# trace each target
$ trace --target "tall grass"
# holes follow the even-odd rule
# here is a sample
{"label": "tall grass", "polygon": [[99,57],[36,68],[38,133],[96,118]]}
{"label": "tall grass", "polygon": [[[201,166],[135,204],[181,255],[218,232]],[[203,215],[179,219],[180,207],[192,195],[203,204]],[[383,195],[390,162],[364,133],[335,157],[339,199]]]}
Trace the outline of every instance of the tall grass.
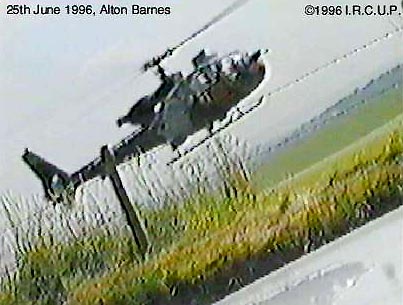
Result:
{"label": "tall grass", "polygon": [[[34,300],[49,304],[58,303],[66,296],[61,291],[82,281],[115,269],[126,261],[135,262],[134,251],[135,247],[124,224],[124,220],[119,210],[119,205],[108,190],[107,182],[97,182],[104,184],[102,191],[109,194],[101,204],[97,204],[95,194],[88,192],[80,197],[84,204],[76,202],[71,206],[54,206],[38,197],[29,200],[8,194],[1,198],[2,213],[6,218],[0,229],[4,230],[3,239],[9,243],[10,252],[6,253],[4,246],[1,250],[3,256],[15,257],[16,264],[4,273],[2,286],[6,292],[15,289],[14,284],[18,282],[18,293],[27,296],[26,300]],[[231,146],[233,139],[223,138],[211,142],[206,155],[214,153],[216,157],[209,170],[214,172],[214,182],[206,180],[202,162],[196,162],[191,158],[183,164],[185,174],[192,167],[189,177],[198,181],[191,184],[199,186],[197,192],[206,194],[196,197],[200,201],[211,200],[212,195],[207,195],[210,190],[217,192],[218,185],[239,167],[244,176],[248,173],[241,161],[248,153],[248,148],[237,143],[238,153],[230,153],[227,148]],[[188,191],[174,198],[188,198],[183,202],[165,202],[164,213],[159,213],[158,208],[151,209],[146,206],[140,206],[143,219],[147,219],[147,224],[154,247],[154,252],[161,251],[178,237],[178,223],[174,223],[170,216],[180,210],[183,205],[189,206],[196,198]],[[50,265],[37,274],[31,271],[40,268],[36,263],[32,268],[30,261],[44,259]],[[61,256],[65,264],[51,267]],[[136,163],[132,165],[140,172],[144,166]],[[38,276],[42,279],[31,285],[33,280]],[[141,177],[142,183],[147,184],[147,177]],[[3,295],[9,304],[12,293],[7,298]],[[62,280],[54,274],[61,274]],[[18,274],[13,272],[16,267]]]}
{"label": "tall grass", "polygon": [[[54,206],[39,195],[28,198],[14,195],[10,192],[0,196],[0,257],[8,259],[0,261],[0,279],[4,269],[14,270],[17,265],[9,261],[20,262],[19,258],[37,244],[67,242],[81,236],[100,234],[104,231],[108,234],[125,234],[127,230],[124,226],[125,220],[120,206],[108,181],[95,179],[77,190],[76,202],[69,206],[63,205]],[[216,190],[222,181],[223,174],[230,170],[221,168],[227,163],[240,163],[252,153],[249,148],[241,143],[235,143],[236,150],[229,152],[229,148],[234,146],[234,139],[230,137],[217,139],[209,144],[202,159],[191,155],[186,157],[185,163],[178,164],[172,169],[163,164],[152,165],[150,160],[135,160],[121,166],[120,171],[130,168],[129,173],[123,176],[132,200],[135,204],[143,203],[141,195],[151,193],[152,206],[145,204],[138,205],[144,213],[154,215],[154,210],[164,206],[174,206],[176,210],[182,201],[192,201],[192,194]],[[166,191],[163,186],[165,181],[158,179],[157,183],[151,182],[161,171],[166,172],[166,179],[178,180],[175,189]],[[135,179],[128,184],[126,177],[132,175]],[[208,162],[212,155],[216,156],[213,162]],[[209,172],[205,173],[206,164],[209,164]],[[154,189],[159,191],[158,195],[154,193]]]}
{"label": "tall grass", "polygon": [[[220,277],[231,283],[229,276],[235,275],[240,263],[281,253],[307,252],[336,237],[345,233],[375,216],[396,206],[403,195],[403,116],[397,120],[332,158],[277,187],[264,191],[256,190],[249,182],[249,173],[239,164],[224,158],[222,168],[226,183],[220,186],[217,193],[205,193],[189,199],[181,205],[170,205],[158,210],[141,210],[142,215],[147,221],[147,228],[154,246],[152,254],[143,262],[138,262],[132,252],[133,243],[125,232],[107,234],[103,232],[74,240],[69,243],[41,243],[21,257],[18,276],[5,285],[4,293],[0,298],[0,304],[31,304],[146,304],[152,301],[158,304],[177,304],[186,299],[186,292],[192,291],[193,287],[205,287],[206,291],[198,294],[208,296]],[[233,175],[226,176],[231,166]]]}

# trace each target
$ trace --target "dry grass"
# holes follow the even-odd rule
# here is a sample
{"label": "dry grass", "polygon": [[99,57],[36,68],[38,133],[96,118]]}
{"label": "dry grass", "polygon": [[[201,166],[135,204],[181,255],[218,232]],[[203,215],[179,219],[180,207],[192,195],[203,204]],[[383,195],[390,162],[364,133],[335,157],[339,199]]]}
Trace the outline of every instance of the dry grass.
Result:
{"label": "dry grass", "polygon": [[93,236],[70,243],[39,246],[25,255],[22,259],[18,276],[5,291],[13,290],[17,293],[0,295],[0,304],[11,304],[14,297],[16,304],[60,304],[65,301],[69,304],[114,304],[147,304],[152,297],[164,296],[168,299],[177,286],[195,285],[222,273],[236,263],[244,261],[251,257],[297,248],[310,249],[310,244],[319,239],[323,241],[331,239],[345,231],[346,227],[354,227],[371,218],[375,211],[384,209],[388,200],[402,196],[403,172],[401,164],[403,153],[403,115],[391,123],[335,156],[271,190],[265,192],[254,190],[245,177],[243,172],[229,180],[223,188],[221,195],[203,195],[192,199],[180,206],[173,206],[157,211],[142,211],[148,221],[147,225],[155,251],[143,262],[136,261],[132,253],[133,243],[125,235]]}

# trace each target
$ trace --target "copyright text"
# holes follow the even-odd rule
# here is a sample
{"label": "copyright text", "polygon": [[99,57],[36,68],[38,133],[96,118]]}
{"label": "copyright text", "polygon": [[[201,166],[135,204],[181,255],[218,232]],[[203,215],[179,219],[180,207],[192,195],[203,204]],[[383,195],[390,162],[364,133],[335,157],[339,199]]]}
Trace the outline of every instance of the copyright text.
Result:
{"label": "copyright text", "polygon": [[383,16],[402,15],[402,8],[396,5],[389,4],[387,5],[382,4],[375,5],[371,4],[365,5],[358,4],[354,5],[313,5],[307,4],[304,9],[304,14],[310,16]]}

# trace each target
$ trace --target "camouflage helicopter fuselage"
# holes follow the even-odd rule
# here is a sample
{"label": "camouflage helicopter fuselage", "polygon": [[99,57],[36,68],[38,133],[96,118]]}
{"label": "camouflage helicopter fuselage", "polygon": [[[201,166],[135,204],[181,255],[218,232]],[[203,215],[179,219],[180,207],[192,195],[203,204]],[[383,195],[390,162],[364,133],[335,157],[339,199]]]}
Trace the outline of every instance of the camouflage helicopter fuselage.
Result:
{"label": "camouflage helicopter fuselage", "polygon": [[[225,118],[229,110],[250,93],[260,84],[264,77],[266,69],[261,59],[262,54],[260,50],[252,54],[233,53],[225,57],[207,56],[203,50],[193,59],[194,71],[184,78],[180,72],[166,77],[163,70],[159,67],[161,78],[161,86],[152,94],[144,97],[137,102],[126,115],[117,120],[118,126],[128,123],[142,126],[140,131],[130,135],[111,148],[116,165],[160,145],[168,143],[175,149],[185,141],[187,137],[202,129],[206,128],[211,131],[212,123]],[[84,182],[100,176],[105,177],[106,169],[100,157],[96,159],[70,175],[34,153],[26,149],[22,157],[24,161],[40,179],[44,188],[46,197],[54,201],[64,200],[63,194],[60,190],[72,190],[74,195],[75,189]]]}
{"label": "camouflage helicopter fuselage", "polygon": [[180,72],[170,76],[162,75],[162,84],[152,95],[143,97],[132,108],[129,113],[116,121],[120,127],[123,123],[140,124],[143,128],[153,130],[156,136],[162,136],[167,142],[176,147],[183,143],[188,136],[201,129],[206,128],[210,130],[213,122],[224,118],[229,110],[252,91],[263,79],[265,72],[265,67],[259,59],[263,51],[257,51],[251,55],[236,53],[220,58],[214,56],[207,56],[203,50],[193,59],[194,71],[184,78]]}

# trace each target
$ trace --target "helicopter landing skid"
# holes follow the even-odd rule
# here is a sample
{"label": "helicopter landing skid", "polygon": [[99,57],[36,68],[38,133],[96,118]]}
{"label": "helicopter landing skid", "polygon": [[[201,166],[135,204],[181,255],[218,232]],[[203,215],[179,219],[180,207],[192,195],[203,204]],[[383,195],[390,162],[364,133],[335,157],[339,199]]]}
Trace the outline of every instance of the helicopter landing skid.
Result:
{"label": "helicopter landing skid", "polygon": [[170,166],[176,163],[181,159],[198,148],[199,147],[217,135],[222,131],[248,114],[254,110],[258,107],[263,104],[264,99],[264,95],[263,95],[259,98],[258,102],[245,111],[243,111],[237,110],[238,113],[235,118],[232,115],[230,118],[227,122],[218,128],[214,131],[211,128],[208,133],[208,136],[205,137],[197,143],[182,153],[177,153],[181,151],[179,151],[179,147],[178,147],[173,151],[175,152],[176,151],[177,156],[176,156],[165,165]]}

